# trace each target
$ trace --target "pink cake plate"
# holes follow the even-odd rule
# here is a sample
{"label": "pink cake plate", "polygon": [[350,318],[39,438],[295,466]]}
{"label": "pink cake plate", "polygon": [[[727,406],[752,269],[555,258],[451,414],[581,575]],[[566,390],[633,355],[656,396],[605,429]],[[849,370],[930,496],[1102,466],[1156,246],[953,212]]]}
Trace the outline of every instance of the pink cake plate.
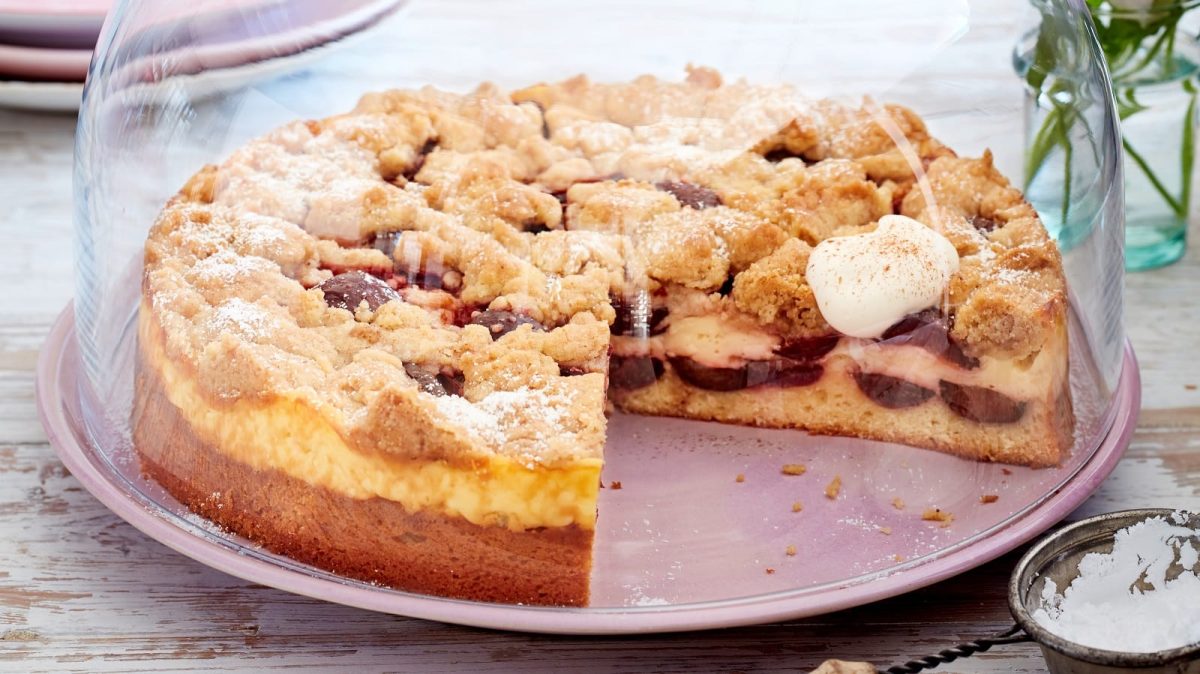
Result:
{"label": "pink cake plate", "polygon": [[[975,463],[908,447],[783,431],[621,415],[611,418],[604,482],[621,481],[622,488],[601,490],[590,608],[549,608],[490,604],[411,594],[339,577],[270,553],[187,512],[156,485],[141,477],[131,448],[97,446],[82,417],[79,382],[82,375],[72,307],[66,307],[38,357],[37,406],[49,438],[69,471],[101,502],[146,535],[206,565],[244,579],[302,595],[376,611],[475,626],[546,633],[617,634],[718,628],[819,615],[906,593],[983,564],[1024,543],[1064,518],[1092,494],[1114,468],[1131,438],[1140,402],[1140,376],[1132,349],[1126,344],[1121,378],[1110,401],[1102,403],[1077,386],[1074,395],[1079,431],[1075,449],[1059,468],[1038,470]],[[922,510],[935,506],[956,516],[948,527],[921,520]],[[804,463],[809,470],[800,477],[780,474],[784,463]],[[825,498],[824,490],[838,476],[842,487],[836,499]],[[979,502],[984,494],[999,496],[992,504]],[[1073,368],[1088,359],[1073,353]]]}

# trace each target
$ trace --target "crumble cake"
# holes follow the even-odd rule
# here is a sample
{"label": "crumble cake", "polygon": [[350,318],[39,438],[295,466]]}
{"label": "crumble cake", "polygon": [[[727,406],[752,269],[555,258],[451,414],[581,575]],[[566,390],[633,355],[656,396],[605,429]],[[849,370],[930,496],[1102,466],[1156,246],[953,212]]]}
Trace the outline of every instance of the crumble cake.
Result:
{"label": "crumble cake", "polygon": [[628,412],[807,430],[906,443],[977,459],[1041,466],[1056,464],[1070,445],[1073,423],[1068,384],[1065,284],[1059,255],[1033,210],[993,166],[990,157],[963,159],[930,136],[920,118],[902,107],[801,100],[789,87],[724,83],[714,71],[695,67],[681,84],[644,77],[622,84],[596,84],[583,77],[506,93],[488,84],[465,96],[428,89],[367,94],[349,114],[285,125],[197,173],[161,213],[146,242],[133,433],[144,470],[191,509],[277,552],[330,571],[407,590],[485,601],[586,605],[607,401]]}

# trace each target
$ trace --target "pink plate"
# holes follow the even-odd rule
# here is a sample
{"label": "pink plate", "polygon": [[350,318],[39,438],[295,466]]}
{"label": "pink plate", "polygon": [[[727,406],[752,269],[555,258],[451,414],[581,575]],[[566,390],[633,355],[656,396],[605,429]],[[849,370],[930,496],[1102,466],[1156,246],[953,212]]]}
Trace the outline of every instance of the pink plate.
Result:
{"label": "pink plate", "polygon": [[95,44],[107,12],[114,0],[0,0],[0,42],[8,44],[65,49],[91,49]]}
{"label": "pink plate", "polygon": [[0,0],[0,13],[45,16],[80,16],[103,17],[108,10],[113,4],[114,0]]}
{"label": "pink plate", "polygon": [[[1041,533],[1079,506],[1113,470],[1132,434],[1140,401],[1139,371],[1131,348],[1126,348],[1122,376],[1111,403],[1103,406],[1076,391],[1075,405],[1084,439],[1058,469],[1035,470],[969,462],[928,451],[845,438],[816,437],[793,431],[751,429],[698,422],[616,415],[611,419],[604,482],[621,481],[622,490],[602,490],[597,528],[592,607],[571,609],[486,604],[406,593],[342,578],[270,553],[187,512],[156,485],[141,478],[130,449],[96,446],[82,422],[74,312],[67,306],[39,355],[37,400],[44,427],[68,470],[107,507],[149,536],[202,563],[244,579],[320,599],[378,611],[475,626],[550,633],[611,634],[717,628],[810,616],[855,606],[908,592],[987,562]],[[956,516],[947,528],[920,519],[923,509],[936,506]],[[809,469],[803,476],[781,476],[783,463],[805,463]],[[838,499],[826,499],[823,489],[837,475],[843,482]],[[981,505],[983,494],[997,494],[997,502]],[[802,513],[791,511],[795,501],[803,503]]]}
{"label": "pink plate", "polygon": [[0,44],[0,76],[6,79],[45,80],[64,82],[82,82],[86,77],[92,53],[92,49],[63,49],[17,46]]}

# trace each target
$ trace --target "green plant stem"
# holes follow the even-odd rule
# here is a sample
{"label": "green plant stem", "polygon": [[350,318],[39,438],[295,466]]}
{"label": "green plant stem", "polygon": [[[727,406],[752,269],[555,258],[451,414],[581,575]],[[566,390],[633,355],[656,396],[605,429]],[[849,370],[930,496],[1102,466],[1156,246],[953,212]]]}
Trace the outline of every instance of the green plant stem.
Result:
{"label": "green plant stem", "polygon": [[1054,127],[1060,123],[1058,109],[1055,108],[1048,112],[1035,136],[1026,158],[1025,171],[1026,189],[1031,184],[1038,171],[1040,170],[1053,146],[1052,140],[1057,136]]}
{"label": "green plant stem", "polygon": [[1062,128],[1061,141],[1064,152],[1064,174],[1063,195],[1061,209],[1061,221],[1065,227],[1068,221],[1068,213],[1070,205],[1072,175],[1073,153],[1073,148],[1066,133],[1066,129]]}
{"label": "green plant stem", "polygon": [[1169,37],[1174,35],[1174,31],[1170,30],[1162,33],[1152,44],[1143,58],[1129,70],[1121,70],[1120,67],[1113,69],[1121,72],[1114,72],[1112,76],[1114,81],[1125,79],[1139,72],[1147,67],[1152,61]]}
{"label": "green plant stem", "polygon": [[1181,170],[1182,180],[1180,204],[1182,209],[1182,216],[1186,218],[1190,209],[1190,205],[1192,186],[1192,178],[1195,160],[1195,135],[1197,95],[1196,89],[1187,82],[1185,87],[1191,94],[1188,106],[1185,111],[1181,152]]}
{"label": "green plant stem", "polygon": [[1173,198],[1165,187],[1153,172],[1146,161],[1132,146],[1127,139],[1122,138],[1122,144],[1126,152],[1142,170],[1155,189],[1162,197],[1176,214],[1184,217],[1186,214],[1181,205]]}

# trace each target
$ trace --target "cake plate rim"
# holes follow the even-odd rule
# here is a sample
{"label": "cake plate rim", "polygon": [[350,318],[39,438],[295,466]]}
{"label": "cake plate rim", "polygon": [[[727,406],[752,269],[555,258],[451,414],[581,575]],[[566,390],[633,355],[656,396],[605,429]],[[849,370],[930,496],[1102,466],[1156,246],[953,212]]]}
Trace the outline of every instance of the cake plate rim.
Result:
{"label": "cake plate rim", "polygon": [[1131,439],[1141,401],[1140,370],[1130,341],[1125,340],[1121,377],[1113,393],[1115,417],[1102,442],[1075,474],[1039,502],[976,541],[925,561],[873,579],[801,594],[802,588],[770,594],[691,604],[628,607],[568,608],[494,604],[415,594],[317,576],[235,551],[196,535],[132,498],[112,474],[89,456],[95,452],[72,425],[65,404],[69,397],[78,398],[78,367],[67,361],[77,350],[73,302],[69,302],[54,322],[38,357],[35,386],[36,408],[50,443],[70,473],[109,510],[152,539],[211,568],[248,581],[316,599],[379,612],[476,627],[551,634],[604,635],[689,631],[741,626],[820,615],[902,595],[972,569],[1015,549],[1063,519],[1090,497],[1115,468]]}

